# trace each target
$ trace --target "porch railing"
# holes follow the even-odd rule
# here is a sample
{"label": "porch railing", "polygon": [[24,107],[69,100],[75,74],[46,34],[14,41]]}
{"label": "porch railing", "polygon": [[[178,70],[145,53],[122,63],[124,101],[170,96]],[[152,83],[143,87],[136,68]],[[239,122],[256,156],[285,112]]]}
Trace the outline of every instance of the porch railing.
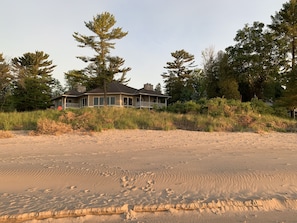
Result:
{"label": "porch railing", "polygon": [[140,102],[137,102],[136,105],[137,108],[152,108],[157,107],[161,108],[166,106],[166,104],[165,103],[153,102],[149,102],[144,101]]}
{"label": "porch railing", "polygon": [[66,108],[79,108],[80,106],[80,104],[78,103],[66,103]]}

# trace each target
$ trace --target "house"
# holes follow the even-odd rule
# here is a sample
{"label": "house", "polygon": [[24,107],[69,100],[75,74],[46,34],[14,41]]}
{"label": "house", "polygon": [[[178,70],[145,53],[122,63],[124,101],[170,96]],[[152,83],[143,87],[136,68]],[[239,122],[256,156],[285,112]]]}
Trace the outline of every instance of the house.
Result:
{"label": "house", "polygon": [[[155,107],[160,107],[158,108],[166,107],[169,96],[163,94],[154,90],[153,85],[149,84],[145,84],[143,88],[138,90],[120,83],[116,81],[112,81],[107,87],[107,106],[123,107],[146,108],[151,109]],[[104,93],[103,89],[99,88],[93,89],[87,92],[85,87],[79,86],[78,88],[70,90],[59,96],[52,99],[53,104],[55,108],[60,108],[64,109],[71,108],[94,107],[99,107],[104,106]]]}

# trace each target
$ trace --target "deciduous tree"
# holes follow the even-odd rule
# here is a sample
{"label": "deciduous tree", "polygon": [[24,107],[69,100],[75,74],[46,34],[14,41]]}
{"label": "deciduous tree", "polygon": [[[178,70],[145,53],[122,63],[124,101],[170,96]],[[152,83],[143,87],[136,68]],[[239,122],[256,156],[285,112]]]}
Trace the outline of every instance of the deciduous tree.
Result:
{"label": "deciduous tree", "polygon": [[249,101],[256,96],[257,98],[264,99],[264,87],[268,80],[272,77],[277,81],[280,67],[279,58],[276,53],[276,43],[272,39],[271,34],[265,30],[265,25],[260,22],[254,22],[252,26],[245,25],[244,28],[238,31],[235,38],[236,44],[233,46],[226,49],[227,53],[229,56],[229,63],[236,78],[239,84],[239,89],[243,99],[243,101]]}
{"label": "deciduous tree", "polygon": [[230,99],[240,99],[240,96],[238,83],[233,73],[229,63],[229,58],[227,53],[220,51],[215,55],[213,48],[209,48],[202,53],[203,57],[204,65],[205,84],[206,92],[208,98],[223,97]]}
{"label": "deciduous tree", "polygon": [[297,47],[297,0],[291,0],[285,3],[284,3],[282,8],[273,16],[271,16],[272,22],[269,26],[273,34],[275,42],[277,42],[279,47],[280,54],[278,55],[283,56],[282,61],[284,72],[282,84],[286,86],[286,89],[284,95],[281,99],[280,104],[282,104],[288,108],[293,109],[297,107],[297,103],[296,99],[297,97],[297,87],[296,89],[297,81],[296,55]]}

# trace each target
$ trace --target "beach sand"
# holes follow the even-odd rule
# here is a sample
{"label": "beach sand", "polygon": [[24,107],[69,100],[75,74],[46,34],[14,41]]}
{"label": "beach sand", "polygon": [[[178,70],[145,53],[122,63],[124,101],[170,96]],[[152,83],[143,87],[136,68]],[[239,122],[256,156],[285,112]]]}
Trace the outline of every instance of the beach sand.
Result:
{"label": "beach sand", "polygon": [[69,134],[57,136],[29,136],[22,132],[16,132],[14,138],[0,139],[0,222],[58,223],[125,222],[297,222],[297,133],[252,133],[198,132],[178,130],[170,131],[130,130],[110,130],[99,133],[89,134]]}

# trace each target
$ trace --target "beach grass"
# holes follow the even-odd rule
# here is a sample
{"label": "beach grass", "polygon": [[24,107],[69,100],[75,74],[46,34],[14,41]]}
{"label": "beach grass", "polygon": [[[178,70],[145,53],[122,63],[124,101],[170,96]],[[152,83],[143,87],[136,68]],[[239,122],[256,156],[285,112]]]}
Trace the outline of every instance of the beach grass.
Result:
{"label": "beach grass", "polygon": [[197,102],[176,103],[170,106],[165,110],[155,110],[128,108],[111,107],[70,109],[60,111],[51,109],[41,111],[0,113],[0,130],[8,131],[23,130],[29,130],[37,132],[41,134],[61,134],[69,132],[73,130],[78,131],[91,131],[98,132],[109,129],[139,129],[162,130],[168,130],[181,129],[195,131],[206,131],[210,132],[215,131],[242,132],[265,132],[269,131],[286,132],[297,132],[297,121],[285,116],[285,112],[273,108],[260,101],[255,101],[244,103],[238,101],[219,98],[218,99],[204,100]]}

